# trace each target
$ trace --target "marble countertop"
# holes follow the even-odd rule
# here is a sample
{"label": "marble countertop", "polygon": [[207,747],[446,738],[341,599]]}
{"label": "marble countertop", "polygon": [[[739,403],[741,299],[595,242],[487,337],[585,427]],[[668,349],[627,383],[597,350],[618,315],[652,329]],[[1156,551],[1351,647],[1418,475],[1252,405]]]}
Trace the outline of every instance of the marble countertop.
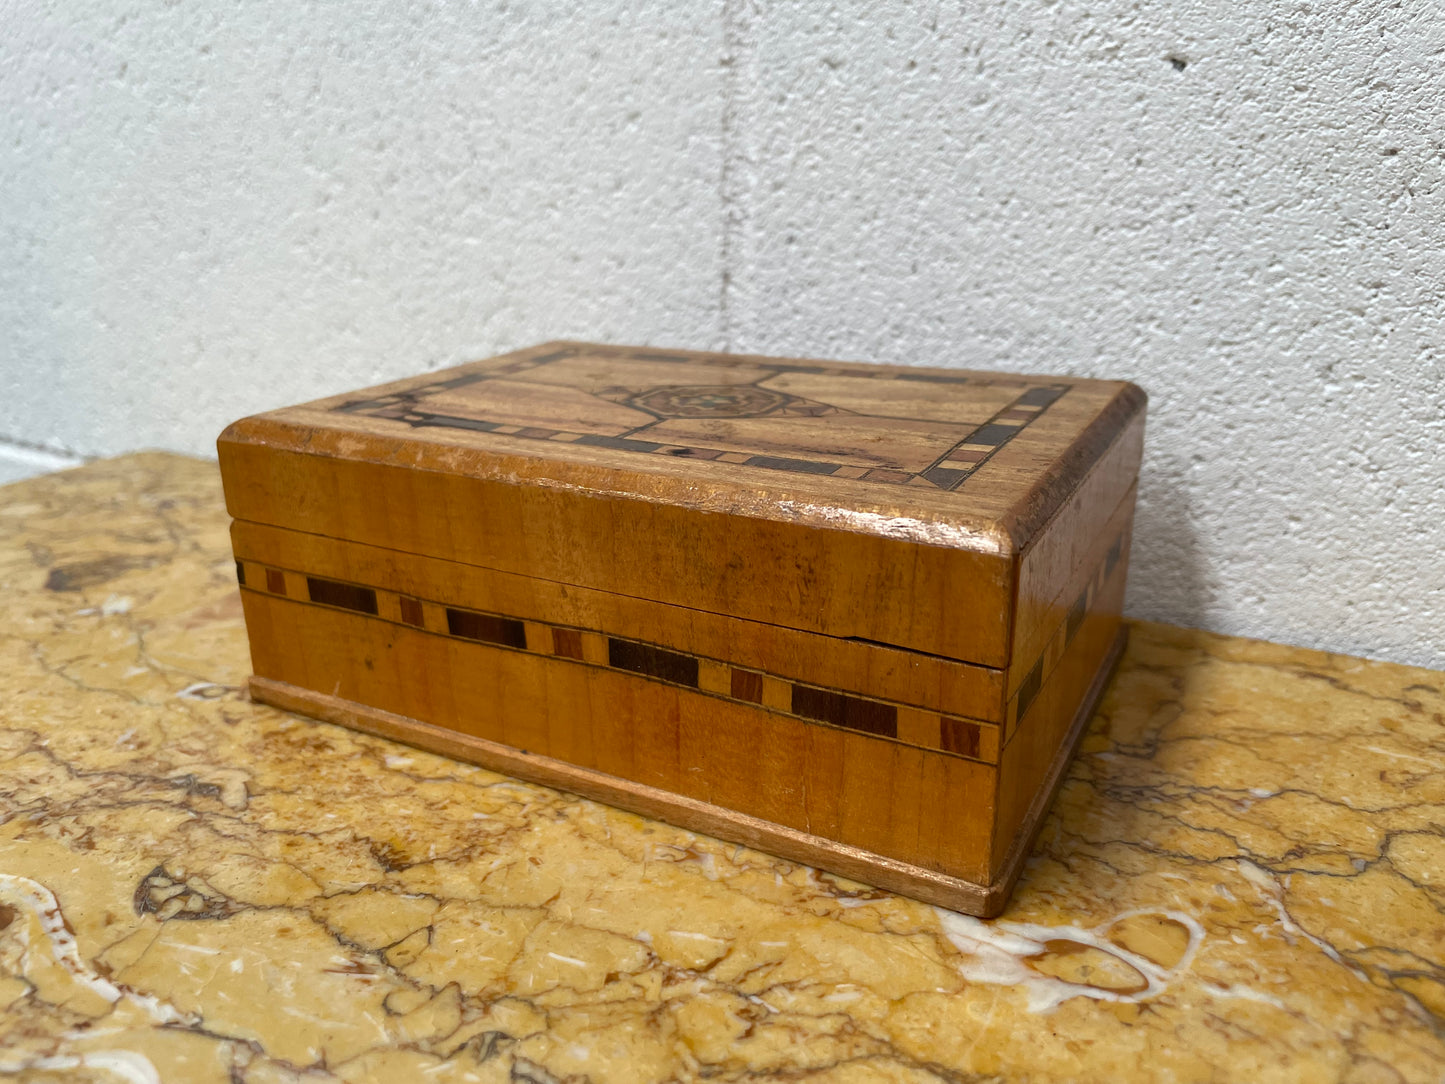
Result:
{"label": "marble countertop", "polygon": [[215,465],[171,456],[139,454],[0,488],[0,1074],[32,1080],[572,1082],[715,1081],[1441,1081],[1445,1057],[1445,674],[1149,624],[1134,624],[1130,645],[1008,911],[993,923],[968,919],[595,804],[249,702],[242,691],[249,664]]}

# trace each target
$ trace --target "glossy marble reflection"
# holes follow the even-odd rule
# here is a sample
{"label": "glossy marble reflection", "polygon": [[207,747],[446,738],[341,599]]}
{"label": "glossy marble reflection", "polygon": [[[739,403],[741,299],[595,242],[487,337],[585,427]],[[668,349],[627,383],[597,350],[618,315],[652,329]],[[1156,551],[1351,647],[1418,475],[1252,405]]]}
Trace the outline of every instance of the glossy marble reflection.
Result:
{"label": "glossy marble reflection", "polygon": [[35,1081],[669,1081],[1440,1081],[1445,1060],[1445,674],[1140,623],[1008,913],[993,923],[957,916],[532,785],[249,703],[240,692],[249,664],[214,465],[146,454],[0,488],[0,1073]]}

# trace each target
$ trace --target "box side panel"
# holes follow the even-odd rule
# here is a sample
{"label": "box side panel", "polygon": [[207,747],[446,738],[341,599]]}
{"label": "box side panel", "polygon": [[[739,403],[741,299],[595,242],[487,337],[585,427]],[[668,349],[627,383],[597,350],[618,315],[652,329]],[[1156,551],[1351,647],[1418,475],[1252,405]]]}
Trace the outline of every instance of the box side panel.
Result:
{"label": "box side panel", "polygon": [[1049,608],[1036,610],[1034,616],[1042,625],[1038,635],[1033,637],[1028,650],[1005,674],[1007,697],[1004,711],[1005,741],[1010,739],[1030,702],[1053,672],[1087,612],[1122,556],[1127,555],[1136,500],[1136,488],[1131,487],[1106,520],[1096,527],[1078,571],[1071,574],[1069,594],[1057,600]]}
{"label": "box side panel", "polygon": [[1144,417],[1142,410],[1123,428],[1089,474],[1024,549],[1019,559],[1019,576],[1007,696],[1014,696],[1099,564],[1104,552],[1115,540],[1126,506],[1132,511],[1143,443]]}
{"label": "box side panel", "polygon": [[1128,545],[1132,523],[1132,502],[1119,535],[1082,590],[1070,620],[1059,629],[1054,653],[1058,660],[1035,692],[1025,688],[1027,704],[1012,703],[1010,711],[1018,713],[1018,721],[1009,732],[1000,760],[998,817],[996,822],[993,853],[995,874],[1019,831],[1030,828],[1024,823],[1030,808],[1046,778],[1085,696],[1108,658],[1120,630],[1128,560]]}
{"label": "box side panel", "polygon": [[236,559],[261,565],[251,584],[262,591],[277,570],[373,589],[392,619],[418,625],[429,612],[450,606],[553,628],[558,651],[580,652],[589,632],[645,642],[704,660],[703,682],[760,696],[765,676],[800,682],[934,712],[933,720],[907,720],[910,725],[940,729],[938,714],[994,723],[1002,722],[1004,672],[937,657],[587,589],[484,568],[236,520],[231,529]]}
{"label": "box side panel", "polygon": [[236,518],[622,595],[845,638],[858,638],[996,668],[1006,664],[1011,637],[1012,557],[925,544],[883,530],[873,533],[699,511],[685,506],[606,496],[554,485],[518,484],[388,464],[313,455],[228,438],[218,443],[228,508]]}
{"label": "box side panel", "polygon": [[257,675],[576,764],[968,880],[987,880],[994,808],[995,767],[988,764],[799,719],[614,666],[546,656],[521,647],[437,635],[354,610],[310,603],[242,588]]}

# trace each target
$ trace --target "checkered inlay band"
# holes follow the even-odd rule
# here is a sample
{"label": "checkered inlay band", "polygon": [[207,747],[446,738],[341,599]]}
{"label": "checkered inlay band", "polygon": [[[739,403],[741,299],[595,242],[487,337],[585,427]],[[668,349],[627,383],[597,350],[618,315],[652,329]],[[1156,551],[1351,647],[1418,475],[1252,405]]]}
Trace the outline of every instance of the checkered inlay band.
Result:
{"label": "checkered inlay band", "polygon": [[623,671],[641,678],[690,689],[706,695],[752,704],[819,725],[835,727],[980,761],[997,763],[1001,729],[997,724],[942,715],[938,712],[864,697],[851,692],[823,688],[656,645],[579,628],[553,625],[463,607],[241,560],[237,562],[242,589],[302,604],[342,610],[427,633],[488,646]]}

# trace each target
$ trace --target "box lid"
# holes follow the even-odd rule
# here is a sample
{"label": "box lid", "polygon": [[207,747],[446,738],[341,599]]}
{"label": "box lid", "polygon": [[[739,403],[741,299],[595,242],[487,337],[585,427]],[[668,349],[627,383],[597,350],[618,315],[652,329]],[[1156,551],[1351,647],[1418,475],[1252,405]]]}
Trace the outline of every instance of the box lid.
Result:
{"label": "box lid", "polygon": [[842,637],[868,640],[989,666],[1007,666],[1020,556],[1080,485],[1130,433],[1131,447],[1116,455],[1118,483],[1099,499],[1118,500],[1136,473],[1144,394],[1129,383],[554,342],[480,362],[242,419],[217,441],[229,510],[233,517]]}

